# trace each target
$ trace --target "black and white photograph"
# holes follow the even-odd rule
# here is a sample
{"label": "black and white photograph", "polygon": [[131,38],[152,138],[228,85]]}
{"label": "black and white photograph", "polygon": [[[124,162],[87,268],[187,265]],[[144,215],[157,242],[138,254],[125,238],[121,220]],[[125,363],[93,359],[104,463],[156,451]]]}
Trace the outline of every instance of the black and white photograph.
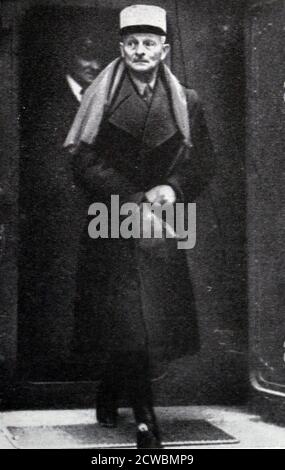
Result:
{"label": "black and white photograph", "polygon": [[[164,463],[195,464],[195,450],[285,449],[285,252],[284,135],[285,85],[284,62],[285,0],[1,0],[0,5],[0,427],[0,450],[81,450],[94,452],[91,463],[127,467],[127,463],[152,464],[164,454]],[[145,453],[145,461],[127,460],[130,450]]]}

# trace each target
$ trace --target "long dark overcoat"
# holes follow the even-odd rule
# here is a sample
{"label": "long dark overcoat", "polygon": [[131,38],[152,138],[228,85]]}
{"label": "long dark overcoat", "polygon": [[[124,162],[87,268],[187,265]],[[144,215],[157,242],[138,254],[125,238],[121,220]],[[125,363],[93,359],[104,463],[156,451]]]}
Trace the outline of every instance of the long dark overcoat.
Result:
{"label": "long dark overcoat", "polygon": [[[147,244],[143,247],[137,239],[89,239],[86,228],[84,236],[87,247],[78,278],[88,283],[89,302],[93,298],[97,311],[93,313],[96,320],[93,334],[94,346],[101,360],[111,360],[113,355],[147,351],[153,367],[188,353],[196,353],[199,347],[199,338],[194,303],[188,271],[186,250],[177,250],[174,240],[167,240],[166,256],[157,256],[154,248],[147,249]],[[85,189],[90,204],[99,201],[110,204],[111,195],[120,195],[120,203],[143,200],[145,192],[157,185],[170,185],[175,190],[178,202],[192,202],[208,183],[213,171],[213,152],[200,102],[194,90],[186,90],[191,129],[192,147],[186,146],[175,121],[170,95],[162,74],[158,79],[150,107],[143,101],[126,73],[110,108],[106,113],[94,146],[82,144],[74,158],[74,172],[77,183]]]}

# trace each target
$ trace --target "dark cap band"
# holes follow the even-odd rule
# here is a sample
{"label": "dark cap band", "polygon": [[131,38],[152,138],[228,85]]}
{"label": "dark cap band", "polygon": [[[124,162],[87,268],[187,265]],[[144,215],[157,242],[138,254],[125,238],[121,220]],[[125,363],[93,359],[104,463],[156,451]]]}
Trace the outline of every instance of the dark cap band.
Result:
{"label": "dark cap band", "polygon": [[161,29],[153,26],[145,25],[136,25],[134,26],[129,26],[121,29],[120,32],[121,36],[124,36],[137,33],[146,33],[153,34],[161,36],[166,36],[166,32]]}

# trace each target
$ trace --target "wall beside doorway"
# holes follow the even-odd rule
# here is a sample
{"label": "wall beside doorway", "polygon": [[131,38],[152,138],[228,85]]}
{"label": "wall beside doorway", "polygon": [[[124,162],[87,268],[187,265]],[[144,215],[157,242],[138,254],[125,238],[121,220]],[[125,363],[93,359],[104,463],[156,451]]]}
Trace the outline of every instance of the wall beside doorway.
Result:
{"label": "wall beside doorway", "polygon": [[17,203],[19,180],[18,164],[19,160],[19,118],[17,102],[18,78],[18,72],[16,56],[17,44],[17,38],[15,34],[15,22],[14,5],[1,3],[1,9],[0,50],[0,80],[1,86],[0,107],[1,111],[0,128],[1,137],[0,142],[0,185],[6,195],[7,207],[3,214],[1,230],[0,279],[0,399],[6,392],[12,380],[16,365],[17,357],[17,308],[18,294],[17,248],[18,234],[17,230],[18,224],[18,207]]}
{"label": "wall beside doorway", "polygon": [[247,89],[248,106],[247,111],[247,183],[248,205],[247,227],[248,241],[248,291],[250,319],[250,359],[251,379],[254,387],[270,406],[265,407],[263,402],[263,411],[269,409],[271,415],[280,420],[282,414],[284,419],[285,375],[284,363],[285,335],[284,302],[285,298],[284,268],[285,264],[284,249],[284,229],[285,225],[284,200],[284,151],[285,147],[284,130],[284,66],[284,33],[285,5],[282,0],[269,2],[249,2],[246,27],[247,68],[248,72]]}

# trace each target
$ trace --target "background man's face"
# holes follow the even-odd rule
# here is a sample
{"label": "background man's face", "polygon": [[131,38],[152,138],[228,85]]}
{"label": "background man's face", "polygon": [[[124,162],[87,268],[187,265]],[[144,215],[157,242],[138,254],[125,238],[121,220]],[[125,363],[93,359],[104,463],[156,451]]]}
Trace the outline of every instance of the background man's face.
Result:
{"label": "background man's face", "polygon": [[71,72],[72,77],[79,83],[84,87],[89,86],[92,82],[97,76],[101,70],[101,65],[97,59],[87,59],[80,57],[75,57],[73,64],[73,68]]}
{"label": "background man's face", "polygon": [[164,60],[169,50],[169,44],[164,44],[161,37],[155,34],[145,33],[136,33],[125,36],[121,45],[121,54],[124,59],[127,66],[135,73],[148,73],[156,69],[161,61]]}

